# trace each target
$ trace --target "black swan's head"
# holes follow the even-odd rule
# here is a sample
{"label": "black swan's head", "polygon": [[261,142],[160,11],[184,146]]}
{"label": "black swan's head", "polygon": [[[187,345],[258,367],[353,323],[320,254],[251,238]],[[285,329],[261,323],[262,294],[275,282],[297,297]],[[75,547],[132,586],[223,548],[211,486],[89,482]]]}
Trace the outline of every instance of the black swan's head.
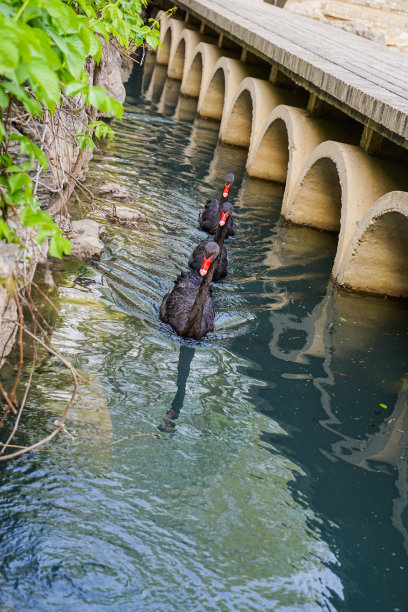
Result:
{"label": "black swan's head", "polygon": [[231,203],[227,202],[225,202],[222,207],[221,218],[220,216],[219,224],[222,228],[225,224],[229,216],[232,212],[233,207],[232,207]]}
{"label": "black swan's head", "polygon": [[225,185],[224,183],[223,197],[227,199],[229,192],[230,188],[234,181],[234,174],[231,172],[226,174],[224,180]]}
{"label": "black swan's head", "polygon": [[201,277],[206,275],[211,264],[217,257],[220,251],[218,244],[214,242],[208,242],[205,247],[203,261],[200,271]]}

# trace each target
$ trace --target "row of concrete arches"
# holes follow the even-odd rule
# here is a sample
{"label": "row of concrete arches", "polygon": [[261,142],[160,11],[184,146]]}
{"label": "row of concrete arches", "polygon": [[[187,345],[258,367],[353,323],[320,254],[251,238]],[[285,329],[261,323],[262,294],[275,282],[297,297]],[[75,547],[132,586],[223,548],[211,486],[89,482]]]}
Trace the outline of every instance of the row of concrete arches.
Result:
{"label": "row of concrete arches", "polygon": [[196,30],[179,20],[169,19],[164,14],[162,18],[161,35],[162,48],[157,51],[156,63],[167,65],[167,77],[181,81],[181,95],[198,98],[197,112],[202,116],[220,121],[219,137],[222,142],[248,149],[246,168],[250,176],[285,184],[281,215],[290,222],[339,233],[338,248],[332,272],[333,279],[341,286],[356,290],[408,298],[408,175],[400,162],[370,155],[358,145],[361,135],[352,129],[345,129],[345,123],[332,118],[319,118],[306,110],[307,100],[304,90],[286,88],[259,76],[260,72],[256,66],[248,66]]}

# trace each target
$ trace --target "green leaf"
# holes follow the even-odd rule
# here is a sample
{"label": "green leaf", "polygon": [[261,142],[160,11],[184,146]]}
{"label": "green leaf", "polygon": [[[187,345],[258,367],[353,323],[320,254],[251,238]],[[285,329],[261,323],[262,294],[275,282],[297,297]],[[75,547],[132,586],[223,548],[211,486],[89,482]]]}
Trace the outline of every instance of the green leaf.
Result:
{"label": "green leaf", "polygon": [[49,254],[54,257],[61,258],[63,254],[70,254],[71,250],[71,245],[68,239],[62,236],[53,236],[50,241],[49,248]]}
{"label": "green leaf", "polygon": [[13,242],[17,242],[19,244],[20,240],[15,231],[10,228],[8,224],[3,220],[5,219],[0,218],[0,239],[5,239],[8,243]]}
{"label": "green leaf", "polygon": [[389,407],[385,404],[381,403],[378,405],[384,409],[386,409]]}
{"label": "green leaf", "polygon": [[90,86],[88,94],[88,100],[89,104],[99,109],[105,102],[108,97],[107,93],[106,93],[105,89],[99,86]]}
{"label": "green leaf", "polygon": [[22,167],[17,165],[12,164],[6,168],[6,172],[9,173],[21,173],[24,171]]}
{"label": "green leaf", "polygon": [[23,223],[26,227],[33,227],[45,224],[49,224],[52,226],[54,225],[52,217],[46,212],[41,210],[40,208],[33,208],[28,206],[22,209],[20,214],[20,218]]}
{"label": "green leaf", "polygon": [[20,150],[21,154],[29,153],[31,161],[37,159],[40,165],[47,170],[48,162],[47,158],[41,149],[29,138],[25,136],[18,134],[9,134],[9,140],[14,140],[20,142]]}
{"label": "green leaf", "polygon": [[12,194],[19,190],[29,182],[31,185],[31,180],[27,174],[23,173],[16,173],[9,177],[9,182],[10,190]]}
{"label": "green leaf", "polygon": [[9,102],[9,98],[7,94],[1,89],[0,90],[0,106],[3,110],[8,107]]}
{"label": "green leaf", "polygon": [[158,46],[160,44],[160,40],[151,34],[148,34],[145,39],[148,45],[154,49],[155,50]]}
{"label": "green leaf", "polygon": [[348,320],[342,317],[340,317],[340,320],[344,322],[345,322],[347,321]]}
{"label": "green leaf", "polygon": [[80,82],[76,81],[72,81],[66,85],[65,92],[66,95],[71,97],[83,91],[86,86],[86,85]]}
{"label": "green leaf", "polygon": [[41,98],[45,106],[53,113],[56,105],[60,100],[60,88],[57,74],[47,66],[47,64],[39,60],[35,60],[28,65],[28,69],[31,79],[31,81],[37,93]]}
{"label": "green leaf", "polygon": [[7,74],[10,70],[14,70],[17,68],[19,61],[18,42],[17,37],[3,26],[0,29],[0,73]]}
{"label": "green leaf", "polygon": [[40,103],[29,95],[21,86],[14,82],[8,81],[7,80],[0,83],[0,87],[7,90],[14,95],[21,101],[28,112],[33,115],[37,116],[42,114],[42,109]]}

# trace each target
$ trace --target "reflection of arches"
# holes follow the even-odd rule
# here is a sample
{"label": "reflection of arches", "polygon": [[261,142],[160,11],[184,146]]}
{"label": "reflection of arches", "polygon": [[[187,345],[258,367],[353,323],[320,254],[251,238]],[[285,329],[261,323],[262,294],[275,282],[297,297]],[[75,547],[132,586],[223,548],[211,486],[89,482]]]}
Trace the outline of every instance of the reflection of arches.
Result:
{"label": "reflection of arches", "polygon": [[168,115],[173,115],[177,106],[179,98],[180,90],[180,82],[172,79],[166,78],[157,108],[158,112]]}
{"label": "reflection of arches", "polygon": [[152,72],[149,83],[148,87],[145,94],[145,99],[154,103],[159,101],[167,78],[167,71],[166,66],[161,65],[156,63]]}
{"label": "reflection of arches", "polygon": [[246,158],[246,151],[237,149],[224,144],[219,141],[215,148],[214,153],[205,178],[207,183],[215,185],[220,183],[224,175],[233,169],[236,176],[240,176],[244,173]]}
{"label": "reflection of arches", "polygon": [[394,409],[385,422],[380,425],[379,431],[363,440],[351,438],[342,439],[332,445],[332,449],[334,456],[366,470],[376,470],[383,465],[395,467],[398,475],[395,483],[400,496],[393,500],[392,524],[403,535],[404,546],[408,553],[408,531],[404,521],[404,514],[408,506],[407,456],[408,440],[408,378],[406,374]]}
{"label": "reflection of arches", "polygon": [[143,79],[142,88],[145,93],[148,90],[150,83],[156,64],[156,59],[154,54],[148,53],[147,52],[143,68]]}
{"label": "reflection of arches", "polygon": [[189,97],[185,97],[180,95],[178,99],[177,105],[174,112],[173,119],[181,121],[186,121],[190,123],[194,121],[196,117],[197,105],[197,100]]}
{"label": "reflection of arches", "polygon": [[267,117],[257,138],[252,140],[248,155],[247,170],[250,176],[271,180],[277,182],[286,183],[283,205],[287,202],[293,190],[296,180],[305,164],[315,148],[322,142],[339,136],[339,132],[344,129],[339,123],[329,120],[312,118],[305,110],[285,105],[279,105]]}
{"label": "reflection of arches", "polygon": [[378,200],[358,225],[355,233],[349,244],[341,264],[336,280],[341,285],[355,289],[400,297],[408,297],[408,193],[396,191],[385,195]]}
{"label": "reflection of arches", "polygon": [[195,49],[202,39],[199,33],[195,31],[187,29],[184,29],[173,46],[172,46],[168,64],[168,76],[173,79],[182,80],[185,67],[187,63],[190,63],[190,59],[193,54]]}
{"label": "reflection of arches", "polygon": [[267,81],[247,76],[240,84],[230,104],[225,104],[220,130],[220,139],[226,143],[248,148],[251,141],[256,141],[268,115],[276,106],[287,103],[293,95],[286,90],[277,87]]}
{"label": "reflection of arches", "polygon": [[332,231],[340,231],[338,247],[332,274],[335,278],[346,249],[354,233],[356,224],[360,221],[375,201],[384,194],[406,184],[404,174],[398,164],[369,156],[356,146],[330,141],[319,144],[310,157],[297,180],[292,193],[282,210],[283,216],[292,222]]}
{"label": "reflection of arches", "polygon": [[[219,125],[216,123],[196,116],[192,127],[189,139],[189,143],[184,150],[184,155],[187,163],[192,163],[192,159],[196,157],[197,153],[201,154],[203,150],[208,151],[212,151],[215,149],[218,139],[218,129]],[[189,100],[192,102],[196,102],[196,100],[192,98],[184,98],[185,100]]]}
{"label": "reflection of arches", "polygon": [[208,80],[212,73],[215,64],[222,54],[222,52],[217,46],[201,42],[195,48],[189,57],[186,56],[185,66],[181,88],[181,93],[193,97],[199,97],[201,88]]}
{"label": "reflection of arches", "polygon": [[162,48],[158,48],[156,58],[157,63],[162,64],[169,64],[170,58],[174,53],[176,47],[184,28],[184,23],[175,19],[170,19],[167,17],[163,17],[161,21],[161,33],[160,37]]}
{"label": "reflection of arches", "polygon": [[207,82],[203,82],[198,105],[198,113],[202,116],[218,120],[222,119],[224,107],[229,108],[235,93],[241,83],[248,75],[248,71],[240,61],[222,56],[216,63]]}

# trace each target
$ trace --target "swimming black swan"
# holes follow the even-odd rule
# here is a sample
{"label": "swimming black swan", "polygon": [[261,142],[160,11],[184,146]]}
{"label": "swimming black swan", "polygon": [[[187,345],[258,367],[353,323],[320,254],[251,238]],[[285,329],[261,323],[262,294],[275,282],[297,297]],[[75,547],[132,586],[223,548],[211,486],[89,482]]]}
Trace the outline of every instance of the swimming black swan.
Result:
{"label": "swimming black swan", "polygon": [[194,249],[189,259],[188,264],[190,268],[198,272],[200,269],[203,258],[205,248],[208,243],[212,241],[216,242],[220,246],[221,251],[213,277],[213,281],[215,282],[226,276],[228,272],[228,258],[226,248],[223,246],[227,231],[227,221],[233,210],[232,206],[229,202],[225,202],[222,207],[222,213],[216,229],[214,237],[211,236],[199,243]]}
{"label": "swimming black swan", "polygon": [[209,242],[206,246],[199,276],[195,271],[180,274],[176,280],[173,288],[165,294],[160,309],[160,319],[164,322],[170,324],[179,336],[187,338],[199,339],[203,337],[209,332],[214,330],[214,319],[215,315],[211,295],[210,285],[214,272],[220,250],[218,245],[214,242]]}
{"label": "swimming black swan", "polygon": [[[218,200],[216,199],[208,200],[204,210],[199,214],[199,222],[200,228],[210,234],[214,234],[216,225],[221,217],[222,207],[225,201],[227,201],[230,188],[234,181],[234,173],[228,173],[225,177],[225,182],[221,198]],[[232,215],[229,215],[227,223],[227,232],[226,237],[233,236],[235,233],[234,223]]]}

